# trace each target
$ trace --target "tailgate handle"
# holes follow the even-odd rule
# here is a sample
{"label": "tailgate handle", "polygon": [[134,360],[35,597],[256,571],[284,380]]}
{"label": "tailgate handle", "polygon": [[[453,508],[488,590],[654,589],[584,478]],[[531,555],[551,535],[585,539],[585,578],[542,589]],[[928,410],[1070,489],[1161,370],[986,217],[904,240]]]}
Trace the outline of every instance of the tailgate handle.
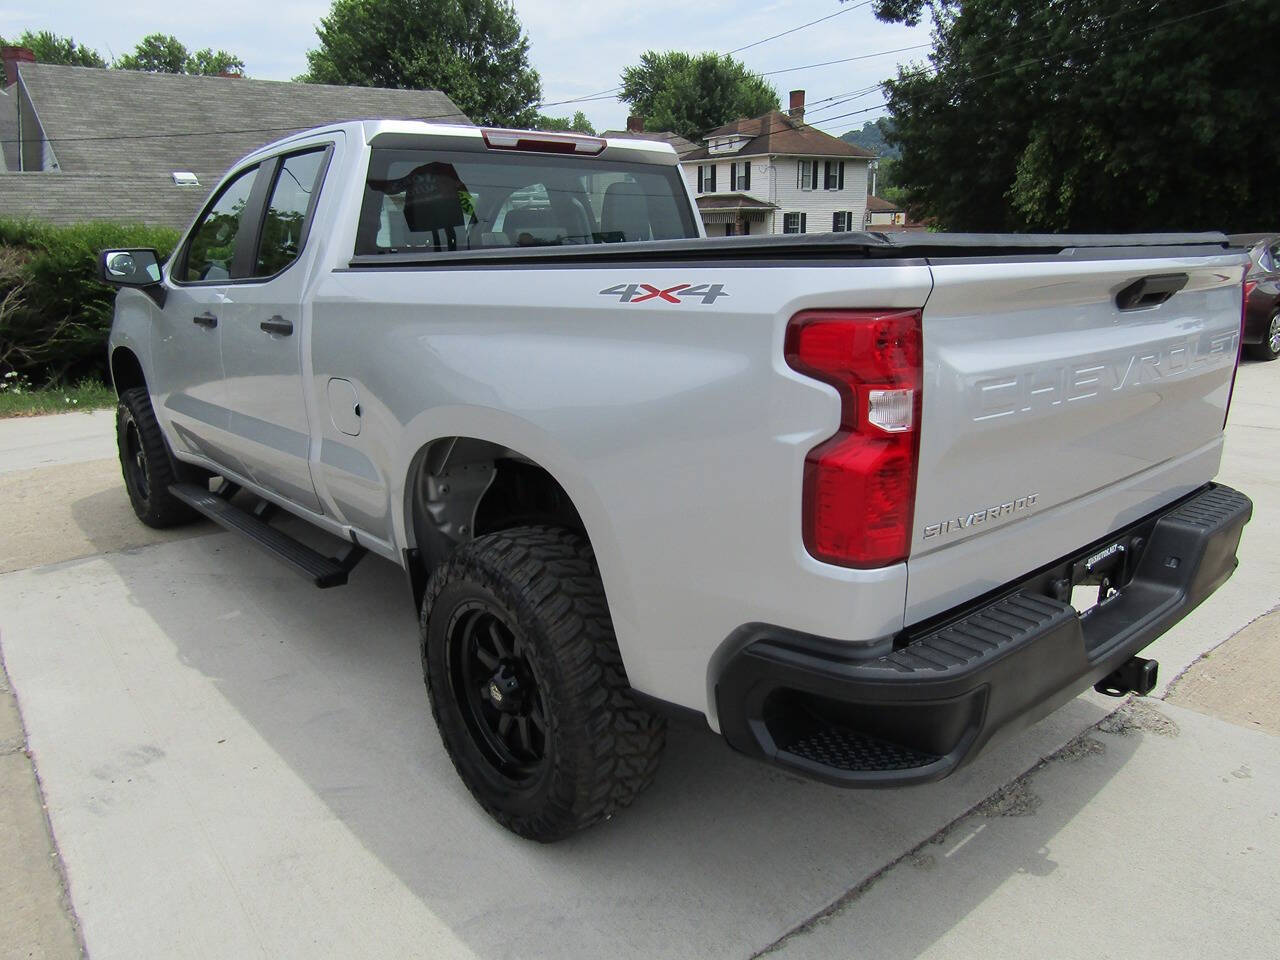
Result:
{"label": "tailgate handle", "polygon": [[1164,303],[1186,286],[1190,277],[1185,273],[1175,273],[1148,276],[1139,279],[1121,289],[1115,296],[1116,305],[1122,311],[1151,307]]}

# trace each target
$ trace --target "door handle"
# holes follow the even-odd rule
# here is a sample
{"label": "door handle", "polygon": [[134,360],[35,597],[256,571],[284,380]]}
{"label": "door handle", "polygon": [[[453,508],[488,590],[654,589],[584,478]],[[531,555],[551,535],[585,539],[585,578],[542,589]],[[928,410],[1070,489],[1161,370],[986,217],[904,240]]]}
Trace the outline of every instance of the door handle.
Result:
{"label": "door handle", "polygon": [[217,326],[217,317],[210,312],[206,312],[195,316],[192,319],[195,324],[209,328],[213,328]]}
{"label": "door handle", "polygon": [[267,320],[260,323],[260,328],[268,333],[286,336],[291,335],[294,328],[291,320],[287,320],[276,314]]}

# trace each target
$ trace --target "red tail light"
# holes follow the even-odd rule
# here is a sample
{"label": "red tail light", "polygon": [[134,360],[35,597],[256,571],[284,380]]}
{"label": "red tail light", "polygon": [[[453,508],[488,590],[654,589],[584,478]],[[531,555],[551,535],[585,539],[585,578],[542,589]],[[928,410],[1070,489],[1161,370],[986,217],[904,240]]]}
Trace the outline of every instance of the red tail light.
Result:
{"label": "red tail light", "polygon": [[921,311],[867,310],[815,310],[798,313],[789,323],[785,343],[785,359],[794,370],[837,387],[843,407],[838,433],[808,453],[804,476],[803,534],[807,550],[820,561],[868,569],[904,561],[910,545],[918,459],[922,369]]}

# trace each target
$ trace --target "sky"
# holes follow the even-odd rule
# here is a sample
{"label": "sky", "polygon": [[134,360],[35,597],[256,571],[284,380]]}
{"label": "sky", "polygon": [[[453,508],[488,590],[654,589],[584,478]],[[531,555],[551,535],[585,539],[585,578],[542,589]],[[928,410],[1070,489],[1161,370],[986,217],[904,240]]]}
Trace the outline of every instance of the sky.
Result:
{"label": "sky", "polygon": [[[895,73],[897,65],[925,62],[930,36],[926,25],[913,28],[877,22],[867,0],[779,0],[748,3],[743,0],[593,0],[589,3],[567,3],[556,0],[515,0],[516,9],[530,40],[530,60],[543,79],[543,113],[565,117],[580,108],[598,130],[624,128],[628,108],[611,96],[623,67],[635,63],[646,49],[728,52],[830,14],[830,19],[734,54],[774,85],[785,108],[790,90],[805,89],[809,123],[836,135],[884,114],[878,90],[845,100]],[[197,4],[158,0],[129,0],[127,18],[121,17],[121,5],[92,0],[51,0],[19,6],[8,0],[0,0],[0,36],[11,39],[28,28],[68,35],[108,57],[129,52],[143,35],[154,32],[173,34],[189,48],[223,48],[243,57],[249,77],[287,81],[306,70],[305,52],[316,45],[315,24],[328,12],[329,0],[219,0]],[[875,56],[824,66],[807,65],[869,55]],[[606,97],[573,103],[554,103],[604,93]]]}

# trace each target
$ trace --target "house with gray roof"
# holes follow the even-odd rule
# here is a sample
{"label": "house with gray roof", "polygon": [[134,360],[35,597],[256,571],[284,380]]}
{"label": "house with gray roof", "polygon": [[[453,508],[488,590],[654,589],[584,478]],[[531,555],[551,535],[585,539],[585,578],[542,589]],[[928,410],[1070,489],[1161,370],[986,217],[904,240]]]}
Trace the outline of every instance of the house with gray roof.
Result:
{"label": "house with gray roof", "polygon": [[464,124],[471,122],[446,95],[437,91],[331,86],[225,77],[192,76],[42,64],[13,56],[4,49],[7,86],[0,94],[0,139],[4,139],[4,170],[0,171],[0,216],[30,217],[54,223],[112,220],[185,228],[230,164],[259,147],[298,131],[327,123],[370,118],[412,118]]}

